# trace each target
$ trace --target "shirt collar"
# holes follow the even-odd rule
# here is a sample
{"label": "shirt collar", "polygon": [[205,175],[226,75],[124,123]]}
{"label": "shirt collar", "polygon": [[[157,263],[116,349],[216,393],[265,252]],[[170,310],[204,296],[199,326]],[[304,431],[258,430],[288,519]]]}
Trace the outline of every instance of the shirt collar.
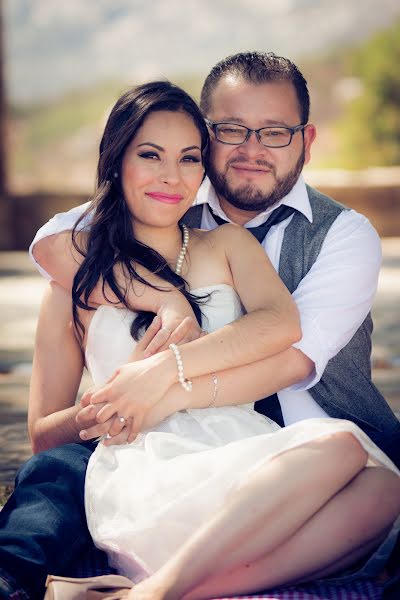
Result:
{"label": "shirt collar", "polygon": [[[257,215],[246,224],[245,227],[256,227],[266,221],[274,209],[282,205],[291,206],[303,214],[312,223],[313,219],[312,211],[308,196],[306,185],[301,174],[299,178],[289,193],[276,204],[272,207],[270,207]],[[209,179],[206,177],[199,190],[197,196],[196,204],[200,204],[207,203],[216,215],[229,222],[230,220],[226,215],[222,209],[215,191]]]}

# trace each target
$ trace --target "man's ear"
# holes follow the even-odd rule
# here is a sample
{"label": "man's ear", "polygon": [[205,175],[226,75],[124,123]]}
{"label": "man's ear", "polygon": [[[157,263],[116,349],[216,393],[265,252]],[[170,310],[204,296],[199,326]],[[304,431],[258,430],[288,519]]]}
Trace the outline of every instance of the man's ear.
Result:
{"label": "man's ear", "polygon": [[311,158],[311,147],[315,139],[317,134],[315,125],[311,124],[307,124],[304,130],[304,138],[305,160],[305,164],[308,164]]}

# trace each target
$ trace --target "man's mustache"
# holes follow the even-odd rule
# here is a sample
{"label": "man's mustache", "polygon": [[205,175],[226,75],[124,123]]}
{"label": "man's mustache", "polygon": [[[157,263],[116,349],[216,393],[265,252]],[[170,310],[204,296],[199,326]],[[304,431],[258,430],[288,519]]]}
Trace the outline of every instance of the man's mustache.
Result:
{"label": "man's mustache", "polygon": [[236,165],[240,165],[244,167],[252,167],[256,166],[260,167],[264,167],[268,169],[275,175],[275,166],[267,161],[262,159],[258,159],[253,162],[246,161],[242,159],[239,157],[230,160],[227,164],[228,167],[234,164]]}

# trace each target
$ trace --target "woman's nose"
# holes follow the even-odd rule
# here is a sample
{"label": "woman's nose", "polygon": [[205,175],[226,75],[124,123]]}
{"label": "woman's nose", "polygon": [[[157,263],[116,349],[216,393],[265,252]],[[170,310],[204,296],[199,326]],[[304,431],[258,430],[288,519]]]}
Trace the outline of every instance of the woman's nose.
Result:
{"label": "woman's nose", "polygon": [[160,174],[162,181],[171,185],[177,184],[180,180],[180,174],[178,165],[175,163],[165,162],[162,166]]}

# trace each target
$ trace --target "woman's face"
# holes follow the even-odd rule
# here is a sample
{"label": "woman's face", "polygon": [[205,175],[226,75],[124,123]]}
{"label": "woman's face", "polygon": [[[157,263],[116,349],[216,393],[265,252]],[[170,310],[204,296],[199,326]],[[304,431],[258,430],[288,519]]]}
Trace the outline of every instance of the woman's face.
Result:
{"label": "woman's face", "polygon": [[190,116],[182,112],[158,111],[150,114],[126,149],[122,163],[122,185],[125,199],[135,224],[142,224],[161,227],[170,226],[177,223],[182,216],[193,203],[204,174],[201,152],[201,135]]}

